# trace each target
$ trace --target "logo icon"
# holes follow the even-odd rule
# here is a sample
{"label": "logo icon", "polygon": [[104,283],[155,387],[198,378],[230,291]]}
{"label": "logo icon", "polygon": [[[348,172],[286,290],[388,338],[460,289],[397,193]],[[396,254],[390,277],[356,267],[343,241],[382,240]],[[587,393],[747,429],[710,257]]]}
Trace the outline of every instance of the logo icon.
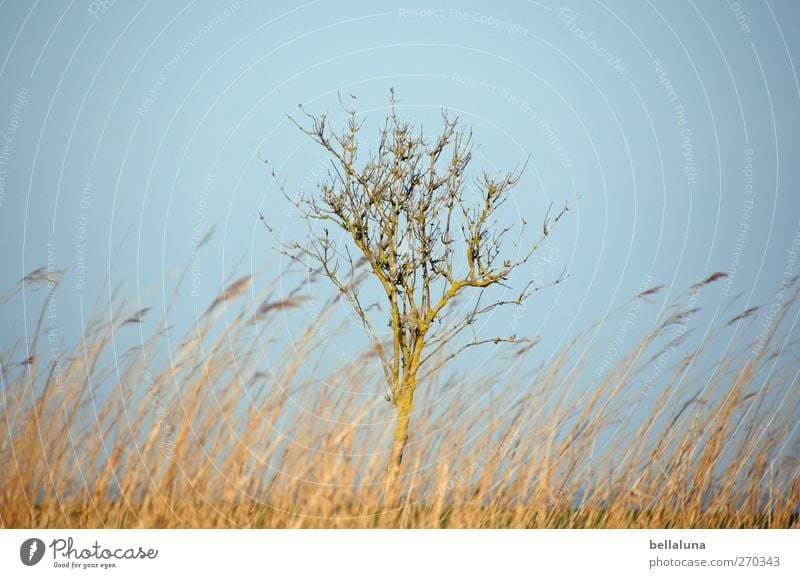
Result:
{"label": "logo icon", "polygon": [[23,564],[27,566],[33,566],[40,562],[45,553],[45,545],[43,541],[37,538],[30,538],[23,542],[20,548],[20,558]]}

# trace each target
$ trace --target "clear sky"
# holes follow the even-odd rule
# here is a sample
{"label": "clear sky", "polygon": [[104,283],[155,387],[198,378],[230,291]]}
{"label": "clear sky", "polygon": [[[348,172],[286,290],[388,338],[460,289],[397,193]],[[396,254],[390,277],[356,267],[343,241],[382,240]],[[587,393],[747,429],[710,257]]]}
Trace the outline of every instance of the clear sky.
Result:
{"label": "clear sky", "polygon": [[[66,338],[77,337],[84,311],[104,287],[107,272],[131,302],[164,310],[163,278],[192,258],[194,244],[216,225],[214,238],[197,258],[194,277],[176,313],[176,323],[190,322],[232,275],[257,269],[271,256],[269,239],[254,214],[259,210],[288,237],[302,235],[304,227],[286,208],[260,158],[275,162],[290,189],[313,185],[327,158],[285,119],[301,102],[311,111],[338,114],[336,91],[355,94],[374,136],[394,85],[404,114],[425,127],[435,127],[443,106],[472,126],[480,149],[475,166],[507,170],[531,156],[527,172],[515,190],[512,217],[539,223],[549,202],[573,207],[522,277],[549,280],[567,268],[568,282],[537,295],[523,315],[517,333],[543,336],[551,349],[647,285],[666,285],[651,314],[700,277],[721,270],[731,275],[711,291],[711,306],[744,291],[739,309],[769,302],[783,279],[793,240],[800,230],[800,89],[795,65],[800,61],[800,3],[793,1],[601,1],[426,2],[140,2],[105,0],[54,3],[12,0],[0,3],[0,246],[4,247],[0,283],[3,291],[49,260],[69,270],[59,302],[59,325]],[[1,317],[7,336],[35,323],[38,310],[23,302]],[[498,316],[486,331],[504,332],[510,320]],[[643,315],[636,331],[645,330],[653,318]]]}

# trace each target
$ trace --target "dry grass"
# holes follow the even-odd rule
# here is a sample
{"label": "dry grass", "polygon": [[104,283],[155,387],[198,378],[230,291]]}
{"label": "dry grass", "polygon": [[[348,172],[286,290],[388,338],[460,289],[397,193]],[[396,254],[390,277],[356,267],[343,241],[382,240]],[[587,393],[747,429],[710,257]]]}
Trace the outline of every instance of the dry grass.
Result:
{"label": "dry grass", "polygon": [[[20,342],[2,352],[2,433],[0,437],[0,526],[5,527],[459,527],[544,528],[799,527],[798,423],[800,397],[794,372],[798,365],[788,316],[798,293],[792,286],[769,332],[757,335],[764,314],[746,311],[736,332],[725,326],[737,312],[720,321],[691,351],[676,327],[691,320],[691,294],[716,280],[708,278],[671,306],[636,345],[619,354],[588,389],[598,358],[591,326],[534,373],[500,386],[498,373],[422,384],[402,481],[404,499],[398,508],[385,509],[381,499],[393,416],[381,393],[379,373],[362,358],[336,367],[322,387],[301,365],[319,363],[328,344],[317,320],[292,347],[280,352],[286,314],[301,314],[310,297],[299,292],[273,299],[274,285],[256,291],[253,278],[231,281],[186,335],[177,340],[165,322],[133,348],[118,350],[118,334],[134,334],[146,325],[148,311],[131,311],[115,296],[108,316],[97,305],[77,346],[63,353],[59,369],[37,356],[22,362],[26,350],[40,351],[46,336],[46,315],[27,349]],[[642,387],[661,355],[663,369],[652,387]],[[601,322],[617,328],[625,307]],[[44,282],[35,276],[27,280],[29,286]],[[169,320],[175,301],[162,315]],[[14,303],[11,292],[0,303]]]}

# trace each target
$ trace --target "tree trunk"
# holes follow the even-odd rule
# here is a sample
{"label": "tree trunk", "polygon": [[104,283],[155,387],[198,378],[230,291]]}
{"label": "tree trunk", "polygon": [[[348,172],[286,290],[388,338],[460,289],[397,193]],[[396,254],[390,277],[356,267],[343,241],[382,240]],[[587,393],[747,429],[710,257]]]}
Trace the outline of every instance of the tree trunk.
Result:
{"label": "tree trunk", "polygon": [[416,377],[406,378],[402,389],[396,400],[396,406],[397,414],[390,459],[387,469],[386,492],[386,506],[391,507],[399,492],[399,485],[401,465],[408,439],[408,434],[411,414],[413,409],[413,398],[416,385]]}
{"label": "tree trunk", "polygon": [[393,440],[392,452],[388,469],[389,474],[395,477],[399,474],[400,468],[408,438],[408,432],[410,420],[410,414],[399,409],[398,411]]}
{"label": "tree trunk", "polygon": [[401,466],[407,444],[410,420],[413,409],[413,400],[417,382],[417,377],[424,340],[424,331],[411,339],[410,356],[405,358],[408,362],[404,367],[401,387],[395,398],[396,420],[391,454],[387,472],[384,506],[388,508],[394,508],[399,494],[400,476]]}

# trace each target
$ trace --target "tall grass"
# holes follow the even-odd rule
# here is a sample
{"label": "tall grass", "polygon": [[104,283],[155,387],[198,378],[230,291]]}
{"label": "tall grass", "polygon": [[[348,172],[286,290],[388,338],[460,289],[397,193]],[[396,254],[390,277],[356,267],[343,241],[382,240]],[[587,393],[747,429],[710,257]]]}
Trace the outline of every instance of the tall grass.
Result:
{"label": "tall grass", "polygon": [[[229,283],[186,333],[177,339],[168,321],[180,302],[176,297],[148,336],[144,332],[148,311],[130,310],[116,293],[105,311],[99,301],[75,346],[62,350],[59,365],[40,352],[46,334],[45,308],[35,333],[0,353],[2,387],[0,449],[0,524],[4,527],[434,527],[616,528],[727,527],[799,527],[800,468],[798,437],[800,403],[791,317],[798,290],[792,285],[774,322],[762,330],[760,311],[730,312],[690,347],[684,333],[675,331],[694,311],[690,297],[717,280],[713,275],[673,302],[643,336],[596,373],[595,332],[602,323],[616,328],[625,307],[585,330],[533,372],[508,380],[495,365],[480,375],[443,377],[422,385],[403,471],[402,500],[387,509],[382,498],[391,432],[391,413],[369,353],[327,370],[321,360],[334,332],[321,332],[319,321],[309,324],[301,337],[280,351],[286,319],[303,311],[310,296],[299,290],[277,299],[274,282],[256,290],[256,279],[246,277]],[[123,352],[118,349],[118,334],[140,332],[141,342]],[[27,277],[28,289],[44,282],[41,272]],[[308,366],[316,364],[326,379],[322,386]],[[642,301],[658,292],[654,288],[634,298]],[[18,288],[0,299],[8,306]],[[729,322],[739,326],[732,343]]]}

